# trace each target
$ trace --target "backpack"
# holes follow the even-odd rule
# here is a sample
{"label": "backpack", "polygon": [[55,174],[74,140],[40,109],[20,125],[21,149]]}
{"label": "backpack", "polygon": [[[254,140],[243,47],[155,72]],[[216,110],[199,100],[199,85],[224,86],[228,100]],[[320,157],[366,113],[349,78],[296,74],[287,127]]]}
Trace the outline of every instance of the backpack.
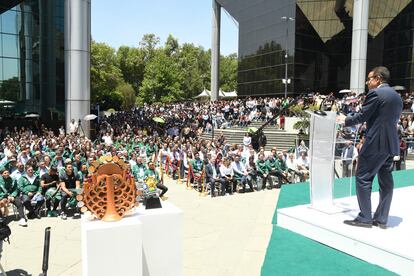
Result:
{"label": "backpack", "polygon": [[4,218],[0,218],[0,241],[7,241],[10,245],[9,239],[10,234],[11,236],[11,230],[10,228],[5,221],[5,219]]}

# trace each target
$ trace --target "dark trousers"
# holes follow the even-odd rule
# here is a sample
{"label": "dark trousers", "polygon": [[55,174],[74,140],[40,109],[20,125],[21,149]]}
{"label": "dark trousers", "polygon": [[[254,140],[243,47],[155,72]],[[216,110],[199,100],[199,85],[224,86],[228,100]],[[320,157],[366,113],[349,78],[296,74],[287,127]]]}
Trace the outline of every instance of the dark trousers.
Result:
{"label": "dark trousers", "polygon": [[[356,176],[356,190],[358,202],[360,208],[360,212],[357,219],[363,222],[371,223],[373,219],[381,223],[387,223],[390,208],[392,200],[394,183],[392,175],[393,165],[393,157],[388,154],[377,153],[369,156],[364,155],[360,155]],[[378,173],[378,179],[380,191],[379,192],[380,197],[379,204],[373,217],[371,211],[371,199],[372,183],[374,178]]]}
{"label": "dark trousers", "polygon": [[[272,182],[269,176],[269,174],[267,174],[265,178],[263,175],[264,174],[258,173],[257,177],[258,179],[258,183],[257,188],[258,190],[262,190],[266,188],[267,182],[269,182],[269,186],[271,187],[272,186]],[[259,187],[259,182],[261,182],[261,187]]]}
{"label": "dark trousers", "polygon": [[230,193],[228,194],[233,194],[233,193],[236,189],[237,183],[233,177],[231,180],[229,180],[223,177],[220,178],[221,190],[221,195],[225,196],[226,190]]}
{"label": "dark trousers", "polygon": [[[21,197],[21,201],[24,207],[28,210],[29,214],[33,214],[38,213],[39,209],[40,209],[44,202],[44,200],[38,201],[37,201],[35,206],[32,206],[31,201],[31,197],[30,197],[27,195],[22,195]],[[20,217],[20,212],[19,215]]]}
{"label": "dark trousers", "polygon": [[269,172],[270,175],[278,177],[278,186],[281,186],[283,181],[284,179],[284,181],[289,183],[290,182],[285,175],[281,172],[277,170],[273,170]]}
{"label": "dark trousers", "polygon": [[[66,207],[68,199],[72,198],[68,195],[68,194],[61,190],[61,195],[62,197],[60,202],[61,212],[67,214],[67,207]],[[75,212],[79,212],[77,205],[75,208]],[[73,197],[76,197],[76,193],[72,191],[73,193]]]}
{"label": "dark trousers", "polygon": [[253,185],[251,180],[252,179],[247,176],[242,175],[238,175],[237,178],[238,182],[239,180],[243,188],[243,192],[245,192],[246,188],[246,184],[248,184],[252,192],[253,190]]}
{"label": "dark trousers", "polygon": [[18,211],[19,219],[24,218],[25,218],[24,211],[24,207],[22,202],[20,198],[19,197],[15,197],[13,203],[16,207]]}
{"label": "dark trousers", "polygon": [[163,191],[161,192],[160,197],[164,196],[164,194],[168,191],[168,187],[167,187],[163,184],[160,182],[157,184],[157,188]]}
{"label": "dark trousers", "polygon": [[210,190],[212,198],[215,194],[215,186],[218,181],[212,177],[205,179],[207,180],[206,183],[208,183],[210,186]]}

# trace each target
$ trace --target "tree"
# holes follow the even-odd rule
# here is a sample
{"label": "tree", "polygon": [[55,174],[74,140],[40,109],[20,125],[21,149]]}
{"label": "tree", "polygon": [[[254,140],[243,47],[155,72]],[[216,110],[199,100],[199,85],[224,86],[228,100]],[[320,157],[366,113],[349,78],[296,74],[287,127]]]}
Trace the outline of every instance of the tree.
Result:
{"label": "tree", "polygon": [[142,39],[139,44],[144,52],[145,54],[145,60],[148,61],[153,57],[156,46],[159,44],[160,40],[161,39],[154,34],[144,34]]}
{"label": "tree", "polygon": [[121,108],[122,96],[118,93],[116,93],[116,89],[122,80],[121,72],[118,67],[114,49],[104,43],[97,43],[92,40],[91,47],[91,99],[92,103],[99,103],[102,109],[114,108],[117,109]]}
{"label": "tree", "polygon": [[124,110],[128,110],[132,109],[135,105],[136,98],[135,96],[135,92],[131,84],[127,83],[121,83],[117,88],[117,92],[121,94],[122,96],[122,109]]}
{"label": "tree", "polygon": [[179,58],[179,62],[181,69],[183,82],[182,83],[182,89],[183,89],[185,98],[191,98],[197,95],[201,91],[205,88],[208,88],[210,85],[210,54],[201,47],[197,47],[189,43],[185,43],[181,48]]}
{"label": "tree", "polygon": [[146,62],[145,61],[145,54],[143,50],[139,48],[130,47],[126,46],[121,46],[117,52],[117,62],[122,75],[124,81],[132,86],[135,92],[136,97],[139,92],[139,88],[142,82],[144,77],[145,67]]}
{"label": "tree", "polygon": [[178,53],[179,48],[179,44],[177,39],[175,38],[170,34],[167,39],[165,45],[165,52],[167,56],[171,56]]}
{"label": "tree", "polygon": [[155,51],[153,57],[146,66],[145,70],[144,79],[140,88],[140,96],[144,102],[160,102],[167,103],[183,99],[183,93],[181,88],[182,78],[178,64],[166,55],[162,49]]}
{"label": "tree", "polygon": [[220,72],[220,88],[224,91],[233,91],[237,89],[237,71],[238,63],[237,54],[233,53],[226,57],[221,57]]}

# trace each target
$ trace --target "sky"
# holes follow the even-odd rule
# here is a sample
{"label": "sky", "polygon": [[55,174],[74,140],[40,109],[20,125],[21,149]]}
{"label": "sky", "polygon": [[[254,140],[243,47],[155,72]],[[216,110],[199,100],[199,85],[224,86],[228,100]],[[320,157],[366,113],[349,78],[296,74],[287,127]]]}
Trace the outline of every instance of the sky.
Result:
{"label": "sky", "polygon": [[[153,33],[160,38],[162,45],[170,33],[177,38],[180,44],[187,43],[192,43],[198,46],[202,46],[206,49],[211,48],[211,36],[212,0],[121,0],[115,1],[111,0],[95,0],[91,1],[92,17],[91,21],[92,37],[96,42],[104,42],[117,49],[120,45],[133,46],[138,46],[144,34]],[[238,29],[237,22],[228,15],[222,8],[221,17],[221,55],[228,55],[232,53],[237,53],[238,43]]]}

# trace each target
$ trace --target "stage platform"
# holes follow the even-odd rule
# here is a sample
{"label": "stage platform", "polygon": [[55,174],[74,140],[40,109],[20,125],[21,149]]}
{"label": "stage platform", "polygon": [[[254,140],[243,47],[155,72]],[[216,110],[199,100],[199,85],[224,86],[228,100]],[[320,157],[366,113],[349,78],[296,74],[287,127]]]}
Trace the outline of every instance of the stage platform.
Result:
{"label": "stage platform", "polygon": [[[277,225],[351,255],[399,274],[404,275],[414,275],[414,240],[412,236],[414,232],[414,216],[412,212],[413,208],[414,190],[413,186],[403,188],[394,189],[394,195],[388,223],[388,229],[354,227],[343,224],[343,220],[355,218],[358,213],[358,207],[357,200],[355,196],[335,200],[336,205],[346,208],[348,211],[340,213],[328,214],[310,208],[309,204],[301,205],[277,210]],[[378,191],[372,194],[372,204],[374,212],[378,202]]]}

